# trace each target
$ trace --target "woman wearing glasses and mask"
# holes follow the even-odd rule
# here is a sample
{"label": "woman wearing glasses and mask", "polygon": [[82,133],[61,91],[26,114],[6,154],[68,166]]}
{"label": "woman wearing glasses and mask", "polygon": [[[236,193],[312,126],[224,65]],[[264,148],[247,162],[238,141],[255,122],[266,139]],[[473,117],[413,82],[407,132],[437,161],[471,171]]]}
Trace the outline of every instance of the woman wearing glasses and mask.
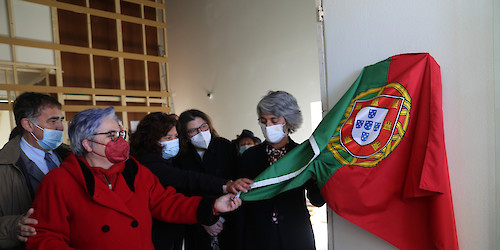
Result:
{"label": "woman wearing glasses and mask", "polygon": [[[307,189],[307,196],[312,204],[316,206],[321,206],[325,203],[315,182],[312,179],[302,186],[282,193],[271,199],[245,203],[240,211],[240,229],[242,240],[240,246],[245,249],[280,250],[280,249],[293,250],[315,249],[314,236],[309,218],[310,216],[306,206],[305,192]],[[266,140],[261,144],[251,147],[243,153],[241,161],[242,175],[252,179],[256,177],[263,171],[298,145],[288,136],[302,125],[302,115],[296,100],[292,95],[283,91],[271,91],[259,101],[257,108],[258,120]]]}
{"label": "woman wearing glasses and mask", "polygon": [[[248,189],[252,181],[244,178],[233,181],[228,179],[193,171],[185,170],[175,167],[172,160],[177,156],[179,149],[179,142],[177,130],[178,121],[171,115],[159,112],[155,112],[147,115],[140,121],[135,132],[130,137],[131,154],[141,163],[152,171],[156,175],[163,186],[171,186],[180,192],[202,192],[214,195],[221,195],[228,192],[237,193],[238,191]],[[186,226],[181,224],[167,223],[157,220],[153,220],[153,243],[156,249],[181,249]]]}
{"label": "woman wearing glasses and mask", "polygon": [[[198,110],[192,109],[182,112],[179,117],[180,129],[180,151],[178,157],[174,159],[174,165],[182,169],[198,172],[229,179],[233,179],[236,177],[237,165],[239,161],[236,147],[227,139],[220,137],[212,125],[210,118],[206,114]],[[211,227],[196,225],[188,226],[185,239],[186,250],[193,250],[214,249],[215,245],[219,244],[220,248],[232,249],[236,246],[228,241],[235,238],[230,235],[233,221],[231,215],[223,215],[225,222],[222,220]],[[185,195],[210,195],[205,192],[186,192]]]}
{"label": "woman wearing glasses and mask", "polygon": [[76,114],[71,123],[68,131],[73,153],[67,157],[60,167],[53,170],[44,178],[39,187],[33,204],[34,212],[33,217],[39,221],[35,226],[37,234],[29,238],[27,249],[154,249],[151,238],[152,217],[169,222],[190,224],[199,223],[210,225],[218,221],[218,213],[231,211],[237,208],[242,202],[237,198],[232,201],[232,195],[223,196],[215,200],[199,197],[186,197],[170,187],[164,188],[155,176],[145,167],[129,156],[129,144],[125,141],[126,131],[122,130],[113,108],[89,109]]}

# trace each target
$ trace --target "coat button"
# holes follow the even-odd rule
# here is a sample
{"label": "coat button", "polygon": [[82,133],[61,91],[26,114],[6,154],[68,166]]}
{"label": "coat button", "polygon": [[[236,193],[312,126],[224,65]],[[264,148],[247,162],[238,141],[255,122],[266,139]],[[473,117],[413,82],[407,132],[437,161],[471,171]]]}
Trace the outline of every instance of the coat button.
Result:
{"label": "coat button", "polygon": [[103,226],[102,226],[101,230],[104,232],[109,232],[110,228],[109,225],[105,225]]}
{"label": "coat button", "polygon": [[131,226],[135,228],[138,227],[138,223],[135,219],[133,222],[132,220]]}

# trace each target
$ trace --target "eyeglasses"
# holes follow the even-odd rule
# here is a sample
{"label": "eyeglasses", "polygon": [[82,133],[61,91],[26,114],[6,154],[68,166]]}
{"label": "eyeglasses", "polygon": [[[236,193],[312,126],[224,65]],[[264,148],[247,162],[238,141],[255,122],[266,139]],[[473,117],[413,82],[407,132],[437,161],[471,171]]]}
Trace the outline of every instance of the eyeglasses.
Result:
{"label": "eyeglasses", "polygon": [[187,135],[191,137],[194,136],[200,132],[203,132],[209,130],[209,125],[207,123],[203,123],[200,127],[187,130]]}
{"label": "eyeglasses", "polygon": [[126,140],[127,132],[126,130],[122,130],[120,131],[111,131],[99,133],[95,133],[92,135],[105,135],[113,141],[115,141],[120,137],[121,137]]}
{"label": "eyeglasses", "polygon": [[[263,117],[259,117],[258,119],[258,123],[261,124],[267,125],[268,123],[269,122],[274,125],[280,124],[280,118],[282,117],[273,117],[269,119],[269,120]],[[286,123],[286,118],[285,121]]]}

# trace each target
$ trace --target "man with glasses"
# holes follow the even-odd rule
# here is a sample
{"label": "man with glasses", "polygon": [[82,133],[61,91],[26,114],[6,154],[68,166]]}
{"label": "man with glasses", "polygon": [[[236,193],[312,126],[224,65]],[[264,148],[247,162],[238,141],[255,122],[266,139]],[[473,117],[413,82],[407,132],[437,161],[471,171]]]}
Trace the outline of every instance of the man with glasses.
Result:
{"label": "man with glasses", "polygon": [[51,170],[59,165],[69,153],[67,145],[62,144],[63,136],[63,122],[64,118],[61,111],[61,104],[54,98],[45,94],[30,92],[25,92],[14,101],[13,109],[17,128],[12,131],[10,139],[0,151],[0,249],[25,249],[24,244],[30,236],[35,235],[35,230],[32,226],[38,221],[29,217],[33,212],[31,205],[38,186],[43,177]]}

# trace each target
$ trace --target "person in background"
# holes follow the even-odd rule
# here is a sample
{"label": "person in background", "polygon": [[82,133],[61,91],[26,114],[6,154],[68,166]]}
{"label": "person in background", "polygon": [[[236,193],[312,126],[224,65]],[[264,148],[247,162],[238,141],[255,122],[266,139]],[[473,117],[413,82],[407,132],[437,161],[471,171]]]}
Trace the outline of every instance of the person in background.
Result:
{"label": "person in background", "polygon": [[179,120],[179,116],[177,114],[173,113],[167,115],[172,118],[174,118],[177,122]]}
{"label": "person in background", "polygon": [[[321,206],[325,203],[316,184],[312,178],[302,186],[282,193],[270,199],[245,203],[239,213],[241,248],[246,249],[275,250],[304,250],[315,249],[314,237],[308,211],[306,205],[305,191],[307,190],[307,196],[312,204],[316,206]],[[298,145],[288,136],[300,127],[302,120],[302,115],[296,100],[292,95],[283,91],[271,91],[262,98],[257,106],[257,113],[261,128],[266,140],[262,143],[247,150],[243,155],[241,161],[241,174],[250,178],[254,178]]]}
{"label": "person in background", "polygon": [[68,155],[69,147],[63,144],[63,123],[64,118],[61,111],[61,104],[54,98],[46,94],[31,92],[27,92],[20,95],[15,101],[13,106],[16,128],[11,132],[9,140],[0,151],[0,249],[25,249],[24,243],[36,232],[34,226],[38,220],[29,218],[33,211],[31,204],[40,181],[52,169],[57,167],[64,159]]}
{"label": "person in background", "polygon": [[236,145],[240,154],[241,154],[249,148],[259,144],[261,143],[261,140],[253,134],[254,133],[249,130],[245,129],[243,129],[240,135],[238,135],[234,142]]}
{"label": "person in background", "polygon": [[[180,153],[174,160],[174,164],[182,169],[208,174],[228,179],[234,179],[238,169],[239,157],[237,150],[229,140],[219,136],[214,128],[210,119],[206,114],[201,111],[194,109],[183,111],[179,117],[180,127]],[[217,223],[211,227],[197,225],[189,226],[186,233],[185,242],[186,250],[198,250],[222,248],[233,249],[236,243],[231,243],[233,230],[231,230],[232,224],[232,214],[227,214]],[[208,192],[195,192],[183,191],[188,195],[208,195]]]}
{"label": "person in background", "polygon": [[58,168],[50,172],[42,181],[33,203],[34,212],[33,217],[38,219],[37,234],[29,238],[27,245],[27,249],[61,249],[65,248],[86,249],[154,249],[151,238],[152,218],[158,219],[174,223],[199,223],[211,225],[217,221],[219,213],[232,211],[241,204],[241,200],[229,194],[216,199],[197,197],[187,197],[177,192],[171,187],[164,188],[151,171],[129,156],[129,144],[125,141],[126,131],[122,129],[112,106],[105,109],[87,109],[75,115],[68,129],[72,152]]}
{"label": "person in background", "polygon": [[[239,179],[234,182],[228,179],[202,173],[176,168],[173,164],[173,158],[179,153],[179,142],[177,130],[177,120],[173,117],[164,113],[157,112],[149,114],[142,119],[138,125],[136,131],[132,134],[130,139],[131,153],[140,163],[147,167],[158,177],[161,184],[166,187],[171,186],[178,190],[186,190],[190,192],[205,193],[213,195],[220,195],[224,193],[231,192],[236,193],[241,190],[247,190],[252,181],[248,179]],[[185,225],[179,224],[166,223],[158,220],[154,220],[152,233],[155,249],[181,249],[185,229]]]}

